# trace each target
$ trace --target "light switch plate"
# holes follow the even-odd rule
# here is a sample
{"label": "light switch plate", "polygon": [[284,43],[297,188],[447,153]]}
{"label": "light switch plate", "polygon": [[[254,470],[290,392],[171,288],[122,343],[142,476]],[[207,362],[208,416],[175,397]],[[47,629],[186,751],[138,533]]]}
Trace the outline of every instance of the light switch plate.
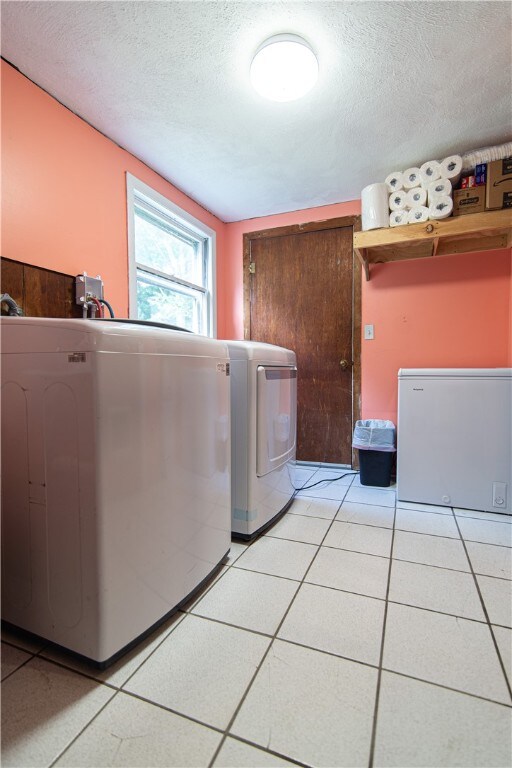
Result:
{"label": "light switch plate", "polygon": [[366,340],[370,340],[374,339],[374,325],[372,324],[368,324],[364,326],[364,339]]}

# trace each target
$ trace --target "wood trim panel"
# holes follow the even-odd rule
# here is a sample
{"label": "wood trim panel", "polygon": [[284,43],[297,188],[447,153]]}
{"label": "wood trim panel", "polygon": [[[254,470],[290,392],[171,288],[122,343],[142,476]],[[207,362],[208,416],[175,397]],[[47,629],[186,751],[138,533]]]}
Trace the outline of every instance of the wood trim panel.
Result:
{"label": "wood trim panel", "polygon": [[8,259],[2,257],[0,261],[1,269],[1,291],[10,295],[22,309],[25,317],[52,317],[69,319],[82,317],[82,309],[75,304],[75,276],[46,269]]}
{"label": "wood trim panel", "polygon": [[1,288],[1,293],[8,293],[19,306],[23,307],[24,287],[24,272],[23,265],[18,262],[12,261],[7,259],[1,258],[0,262],[1,268],[0,282]]}

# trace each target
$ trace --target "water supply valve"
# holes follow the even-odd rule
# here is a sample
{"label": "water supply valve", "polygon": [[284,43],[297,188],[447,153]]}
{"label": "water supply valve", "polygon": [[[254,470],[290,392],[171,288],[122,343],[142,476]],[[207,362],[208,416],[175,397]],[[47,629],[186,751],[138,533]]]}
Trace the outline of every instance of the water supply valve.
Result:
{"label": "water supply valve", "polygon": [[77,275],[75,279],[75,300],[77,305],[82,306],[85,318],[90,307],[94,318],[96,309],[96,304],[93,299],[100,301],[103,299],[103,282],[100,275],[93,277],[89,276],[85,271],[81,275]]}

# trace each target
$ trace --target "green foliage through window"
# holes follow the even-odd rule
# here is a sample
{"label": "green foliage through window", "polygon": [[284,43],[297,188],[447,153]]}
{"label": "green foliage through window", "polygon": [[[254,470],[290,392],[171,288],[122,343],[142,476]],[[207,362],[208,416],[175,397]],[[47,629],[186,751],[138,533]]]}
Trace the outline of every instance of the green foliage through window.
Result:
{"label": "green foliage through window", "polygon": [[134,207],[134,235],[137,294],[137,315],[139,319],[150,320],[176,325],[197,333],[208,333],[207,322],[207,306],[208,288],[206,240],[173,220],[136,200]]}
{"label": "green foliage through window", "polygon": [[187,238],[175,229],[140,208],[135,207],[135,246],[137,262],[156,269],[170,276],[175,276],[192,283],[202,285],[204,280],[203,269],[203,257],[201,243],[191,238]]}
{"label": "green foliage through window", "polygon": [[153,320],[179,326],[195,332],[200,332],[199,324],[200,316],[200,307],[195,296],[178,290],[164,281],[159,282],[153,278],[145,277],[141,270],[137,272],[137,299],[138,319]]}

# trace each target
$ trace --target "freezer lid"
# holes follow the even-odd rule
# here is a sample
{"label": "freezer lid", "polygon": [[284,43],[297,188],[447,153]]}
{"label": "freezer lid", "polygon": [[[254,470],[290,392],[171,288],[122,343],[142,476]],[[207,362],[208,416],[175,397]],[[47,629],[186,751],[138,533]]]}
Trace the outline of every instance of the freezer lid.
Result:
{"label": "freezer lid", "polygon": [[133,354],[164,354],[208,357],[228,359],[228,352],[226,342],[180,331],[169,330],[157,327],[84,319],[38,318],[34,317],[3,317],[0,322],[1,348],[2,354],[73,352],[103,352]]}
{"label": "freezer lid", "polygon": [[399,369],[398,374],[398,380],[422,378],[420,379],[433,378],[459,378],[463,379],[478,378],[508,379],[512,378],[512,368],[424,368],[422,369]]}

